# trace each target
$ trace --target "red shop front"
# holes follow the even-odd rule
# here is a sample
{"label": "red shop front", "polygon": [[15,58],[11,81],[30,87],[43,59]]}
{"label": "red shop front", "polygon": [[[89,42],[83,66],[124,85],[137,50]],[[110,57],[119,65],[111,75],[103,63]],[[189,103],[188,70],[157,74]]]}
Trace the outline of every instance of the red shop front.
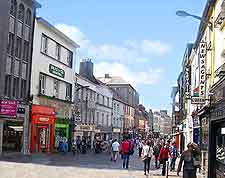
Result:
{"label": "red shop front", "polygon": [[36,152],[53,152],[54,150],[54,130],[55,114],[55,110],[52,108],[44,106],[37,105],[33,105],[32,108],[31,135],[31,153]]}

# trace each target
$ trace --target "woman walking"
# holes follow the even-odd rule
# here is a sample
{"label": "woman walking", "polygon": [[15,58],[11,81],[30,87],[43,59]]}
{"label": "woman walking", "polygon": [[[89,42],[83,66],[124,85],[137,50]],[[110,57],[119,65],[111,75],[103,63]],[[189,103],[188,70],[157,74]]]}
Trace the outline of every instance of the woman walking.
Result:
{"label": "woman walking", "polygon": [[142,159],[144,163],[144,175],[148,175],[146,173],[147,171],[149,175],[150,165],[151,160],[153,153],[153,149],[149,141],[145,141],[143,145],[142,154]]}
{"label": "woman walking", "polygon": [[192,143],[189,143],[188,145],[188,149],[182,153],[178,167],[177,174],[179,177],[179,173],[181,170],[181,168],[184,161],[183,172],[183,178],[197,178],[196,174],[197,170],[200,166],[200,152],[197,145]]}
{"label": "woman walking", "polygon": [[171,155],[170,154],[169,146],[169,142],[167,142],[164,147],[161,148],[160,153],[158,159],[159,160],[161,160],[159,161],[163,164],[162,171],[162,176],[165,176],[166,172],[166,163]]}

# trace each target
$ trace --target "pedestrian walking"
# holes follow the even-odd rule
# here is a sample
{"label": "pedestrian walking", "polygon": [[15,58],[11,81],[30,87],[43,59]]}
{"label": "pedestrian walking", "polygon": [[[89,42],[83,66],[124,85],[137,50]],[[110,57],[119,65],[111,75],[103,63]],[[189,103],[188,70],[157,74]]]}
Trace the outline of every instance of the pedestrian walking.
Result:
{"label": "pedestrian walking", "polygon": [[157,143],[156,142],[153,148],[153,154],[155,158],[155,168],[158,169],[160,165],[158,162],[159,152],[160,152],[159,147]]}
{"label": "pedestrian walking", "polygon": [[78,136],[76,142],[77,147],[77,151],[81,153],[81,141],[82,143],[80,136]]}
{"label": "pedestrian walking", "polygon": [[189,143],[187,147],[189,148],[183,152],[180,158],[180,161],[178,166],[177,175],[179,176],[183,162],[184,162],[183,171],[183,178],[197,178],[196,171],[197,173],[197,168],[201,167],[200,166],[200,153],[199,149],[197,145],[192,143]]}
{"label": "pedestrian walking", "polygon": [[87,139],[83,138],[81,144],[82,150],[82,154],[86,154],[87,150],[87,145],[86,140]]}
{"label": "pedestrian walking", "polygon": [[175,170],[176,160],[178,156],[178,153],[177,149],[176,144],[177,143],[173,142],[170,151],[171,149],[171,158],[170,171],[174,171]]}
{"label": "pedestrian walking", "polygon": [[116,138],[112,144],[112,161],[116,162],[117,160],[119,149],[120,145],[118,141],[117,140]]}
{"label": "pedestrian walking", "polygon": [[163,164],[162,171],[162,176],[165,176],[166,172],[166,162],[168,161],[170,154],[169,143],[167,142],[164,147],[161,148],[159,155],[158,160],[161,160],[159,161]]}
{"label": "pedestrian walking", "polygon": [[141,157],[141,156],[143,145],[141,138],[138,143],[138,144],[139,157]]}
{"label": "pedestrian walking", "polygon": [[128,169],[129,165],[129,161],[130,153],[129,155],[130,149],[130,143],[126,137],[125,138],[124,140],[121,144],[121,154],[123,161],[123,168],[124,168]]}
{"label": "pedestrian walking", "polygon": [[153,149],[149,141],[145,141],[147,142],[144,142],[142,152],[142,159],[144,163],[144,175],[148,175],[146,173],[147,171],[149,175],[150,165],[151,160],[153,153]]}

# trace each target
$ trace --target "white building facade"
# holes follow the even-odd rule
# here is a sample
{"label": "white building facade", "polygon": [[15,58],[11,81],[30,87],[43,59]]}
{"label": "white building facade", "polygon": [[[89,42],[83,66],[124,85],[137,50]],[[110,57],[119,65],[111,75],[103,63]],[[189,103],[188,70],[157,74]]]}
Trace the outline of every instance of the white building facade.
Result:
{"label": "white building facade", "polygon": [[[46,113],[44,113],[45,109],[53,108],[55,112],[54,118],[50,124],[51,119],[47,118],[40,120],[40,118],[35,120],[36,119],[32,115],[32,129],[34,130],[34,134],[39,134],[43,136],[39,139],[42,139],[42,145],[38,145],[38,147],[43,148],[47,148],[52,147],[52,144],[54,144],[55,151],[59,145],[59,139],[66,138],[68,142],[70,139],[70,123],[69,121],[72,115],[71,110],[73,95],[72,88],[73,90],[73,70],[74,54],[79,46],[65,35],[50,24],[45,20],[41,18],[37,18],[35,22],[34,40],[33,55],[32,70],[31,79],[31,93],[33,96],[33,104],[37,106],[34,107],[42,107],[39,112],[44,112],[42,113],[33,113],[36,114],[42,114],[44,118]],[[43,135],[45,132],[50,133],[48,137]],[[45,125],[46,127],[41,129],[40,125]],[[52,136],[56,137],[53,139],[47,138]],[[33,151],[42,151],[38,149]],[[49,143],[53,141],[54,139],[54,143]],[[36,145],[38,143],[31,143]],[[36,147],[33,145],[34,149]]]}

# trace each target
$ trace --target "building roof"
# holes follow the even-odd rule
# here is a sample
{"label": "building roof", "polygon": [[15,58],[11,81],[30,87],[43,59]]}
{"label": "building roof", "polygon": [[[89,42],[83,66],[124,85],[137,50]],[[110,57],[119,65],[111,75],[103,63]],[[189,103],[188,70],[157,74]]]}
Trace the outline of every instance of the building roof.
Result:
{"label": "building roof", "polygon": [[37,17],[36,19],[39,23],[40,22],[52,30],[58,35],[62,37],[68,42],[76,48],[79,48],[80,47],[77,43],[72,40],[62,32],[55,27],[46,20],[41,17]]}
{"label": "building roof", "polygon": [[129,83],[121,77],[119,76],[111,76],[113,77],[110,76],[108,77],[98,77],[98,79],[102,81],[102,82],[110,85],[111,84],[125,84],[129,85]]}

